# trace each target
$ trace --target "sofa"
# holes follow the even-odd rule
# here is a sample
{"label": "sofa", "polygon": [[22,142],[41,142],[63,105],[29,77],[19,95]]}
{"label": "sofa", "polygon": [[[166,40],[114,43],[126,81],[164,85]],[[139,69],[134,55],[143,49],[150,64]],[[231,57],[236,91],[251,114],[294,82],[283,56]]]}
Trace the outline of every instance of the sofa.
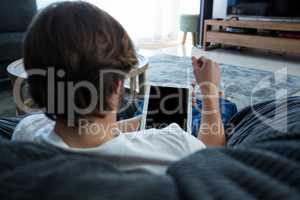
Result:
{"label": "sofa", "polygon": [[24,34],[33,17],[37,11],[37,7],[36,0],[1,0],[0,13],[0,78],[7,77],[6,68],[9,63],[22,57],[22,47]]}
{"label": "sofa", "polygon": [[[227,136],[229,145],[225,148],[207,148],[169,166],[166,174],[162,176],[120,171],[104,157],[93,155],[86,155],[76,154],[49,146],[42,146],[37,144],[12,142],[6,139],[0,139],[0,199],[8,199],[12,200],[23,199],[50,199],[67,199],[78,200],[82,199],[135,200],[180,200],[197,199],[201,200],[226,199],[261,199],[265,200],[284,199],[300,199],[300,97],[292,97],[285,101],[270,101],[246,108],[237,114],[231,121],[235,128]],[[289,111],[284,115],[275,115],[276,108],[280,110],[287,107]],[[288,125],[285,129],[280,125],[282,120],[287,120]],[[261,115],[269,121],[269,125],[261,122]]]}

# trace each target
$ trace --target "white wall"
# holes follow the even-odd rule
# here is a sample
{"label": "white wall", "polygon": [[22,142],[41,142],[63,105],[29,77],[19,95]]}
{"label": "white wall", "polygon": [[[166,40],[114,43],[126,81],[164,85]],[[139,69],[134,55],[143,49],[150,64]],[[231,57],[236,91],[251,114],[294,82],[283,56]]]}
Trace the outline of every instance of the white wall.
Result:
{"label": "white wall", "polygon": [[65,0],[37,0],[37,5],[38,9],[43,8],[54,2],[63,1]]}
{"label": "white wall", "polygon": [[[200,0],[180,0],[180,14],[199,14],[200,8]],[[161,0],[163,1],[165,0]]]}
{"label": "white wall", "polygon": [[214,2],[213,14],[213,18],[226,18],[227,8],[227,2],[229,1],[225,0],[213,0]]}

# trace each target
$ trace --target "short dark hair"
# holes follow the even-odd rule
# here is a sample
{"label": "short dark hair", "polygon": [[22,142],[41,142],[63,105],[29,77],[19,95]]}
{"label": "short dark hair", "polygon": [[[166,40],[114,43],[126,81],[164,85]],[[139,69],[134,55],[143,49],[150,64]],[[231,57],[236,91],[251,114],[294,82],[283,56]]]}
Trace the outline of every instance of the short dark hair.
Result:
{"label": "short dark hair", "polygon": [[[119,81],[125,79],[124,75],[128,74],[131,69],[137,62],[137,58],[133,43],[124,28],[112,17],[107,13],[99,8],[87,2],[76,1],[70,2],[65,2],[55,3],[42,10],[35,18],[31,24],[26,34],[24,44],[24,62],[25,68],[29,75],[28,81],[32,97],[38,106],[45,109],[45,114],[52,119],[61,119],[67,121],[69,120],[66,110],[63,112],[59,111],[59,103],[67,109],[70,103],[68,98],[59,99],[59,91],[56,89],[59,83],[72,83],[75,84],[84,81],[91,83],[98,90],[99,100],[104,99],[96,108],[88,114],[95,114],[100,117],[105,117],[104,110],[108,111],[112,109],[109,99],[117,90]],[[85,88],[78,88],[74,96],[74,105],[82,109],[87,108],[91,101],[91,93]],[[52,92],[50,95],[48,81],[49,75],[44,76],[35,74],[30,74],[31,70],[47,70],[52,67],[57,75],[61,70],[65,74],[63,77],[55,76],[52,88]],[[103,85],[99,84],[100,78],[100,72],[106,70],[117,70],[124,74],[116,73],[105,74],[102,81]],[[85,116],[79,113],[75,113],[75,121]],[[66,97],[69,91],[65,84],[63,92]],[[49,106],[53,106],[51,112]]]}

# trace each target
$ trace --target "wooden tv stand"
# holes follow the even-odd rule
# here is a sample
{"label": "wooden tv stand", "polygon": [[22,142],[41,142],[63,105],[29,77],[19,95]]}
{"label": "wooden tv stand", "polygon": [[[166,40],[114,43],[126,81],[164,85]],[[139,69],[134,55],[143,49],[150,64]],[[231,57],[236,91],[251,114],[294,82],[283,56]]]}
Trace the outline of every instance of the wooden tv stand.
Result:
{"label": "wooden tv stand", "polygon": [[[273,22],[269,21],[252,21],[240,20],[242,21],[234,20],[205,20],[204,41],[204,45],[203,43],[204,50],[208,50],[211,44],[222,44],[243,47],[263,49],[274,51],[279,51],[289,53],[293,53],[300,54],[300,39],[272,36],[266,36],[253,34],[231,33],[225,31],[225,28],[231,27],[232,28],[244,28],[262,30],[285,31],[300,31],[300,23]],[[218,27],[217,30],[211,28],[213,27]]]}

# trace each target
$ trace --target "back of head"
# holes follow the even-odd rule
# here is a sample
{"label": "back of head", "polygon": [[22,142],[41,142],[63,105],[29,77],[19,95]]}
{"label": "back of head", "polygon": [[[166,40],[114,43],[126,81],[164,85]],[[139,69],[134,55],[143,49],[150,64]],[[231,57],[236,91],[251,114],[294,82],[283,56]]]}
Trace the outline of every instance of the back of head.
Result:
{"label": "back of head", "polygon": [[52,119],[59,119],[70,122],[70,120],[76,121],[80,118],[89,115],[105,116],[105,111],[111,111],[110,97],[116,92],[119,80],[123,81],[126,75],[137,62],[136,54],[131,40],[122,26],[112,17],[107,13],[90,3],[78,1],[68,2],[54,3],[43,10],[36,16],[28,30],[25,38],[24,49],[24,62],[25,68],[29,76],[28,80],[32,96],[39,107],[44,109],[46,115]]}

